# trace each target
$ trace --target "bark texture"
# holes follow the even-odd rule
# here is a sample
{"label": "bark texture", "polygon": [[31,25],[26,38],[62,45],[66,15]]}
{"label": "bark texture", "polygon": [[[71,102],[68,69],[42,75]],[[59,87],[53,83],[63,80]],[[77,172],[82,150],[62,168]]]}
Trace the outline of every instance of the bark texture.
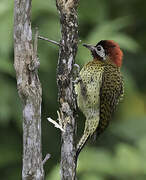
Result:
{"label": "bark texture", "polygon": [[23,161],[22,180],[44,180],[44,175],[42,159],[41,144],[41,105],[42,97],[41,99],[42,91],[40,81],[39,81],[37,69],[39,65],[39,62],[37,56],[37,33],[35,39],[35,43],[34,48],[32,42],[32,35],[30,15],[31,13],[31,0],[15,0],[14,15],[14,64],[16,72],[17,85],[19,96],[22,101],[23,109]]}
{"label": "bark texture", "polygon": [[78,0],[56,0],[57,8],[59,12],[60,16],[61,30],[62,38],[60,42],[60,47],[58,63],[57,75],[58,91],[58,95],[60,106],[60,110],[61,122],[64,128],[65,128],[65,132],[62,132],[62,136],[61,159],[61,180],[75,180],[76,178],[76,162],[75,158],[76,154],[75,139],[74,137],[75,133],[75,113],[76,107],[74,91],[73,84],[73,66],[75,62],[75,58],[77,50],[78,38],[78,31],[77,12]]}

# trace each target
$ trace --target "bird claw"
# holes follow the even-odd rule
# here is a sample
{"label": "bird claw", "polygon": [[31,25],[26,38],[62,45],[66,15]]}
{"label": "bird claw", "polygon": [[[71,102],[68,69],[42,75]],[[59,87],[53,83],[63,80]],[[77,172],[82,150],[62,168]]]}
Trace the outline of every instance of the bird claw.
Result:
{"label": "bird claw", "polygon": [[80,66],[77,64],[72,65],[74,66],[73,73],[73,79],[76,79],[78,77],[80,70]]}
{"label": "bird claw", "polygon": [[74,66],[77,70],[79,75],[80,70],[80,66],[78,64],[74,64]]}
{"label": "bird claw", "polygon": [[79,77],[81,76],[77,77],[75,81],[72,82],[75,84],[79,84],[77,83],[81,82],[81,77]]}

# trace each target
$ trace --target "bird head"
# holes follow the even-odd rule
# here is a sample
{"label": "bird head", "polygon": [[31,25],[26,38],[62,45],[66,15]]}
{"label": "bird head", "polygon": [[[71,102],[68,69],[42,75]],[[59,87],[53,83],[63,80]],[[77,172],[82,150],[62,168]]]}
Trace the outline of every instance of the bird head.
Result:
{"label": "bird head", "polygon": [[93,45],[83,44],[84,47],[88,48],[91,52],[92,55],[94,59],[97,59],[104,62],[104,61],[106,62],[108,60],[112,61],[117,67],[121,67],[122,63],[123,52],[121,50],[118,44],[112,40],[102,40],[99,42],[94,46]]}

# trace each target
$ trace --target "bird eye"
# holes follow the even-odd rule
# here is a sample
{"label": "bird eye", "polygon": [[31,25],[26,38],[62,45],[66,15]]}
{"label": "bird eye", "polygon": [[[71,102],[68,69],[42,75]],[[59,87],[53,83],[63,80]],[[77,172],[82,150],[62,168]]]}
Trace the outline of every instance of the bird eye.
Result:
{"label": "bird eye", "polygon": [[101,46],[97,46],[97,50],[100,51],[101,51]]}

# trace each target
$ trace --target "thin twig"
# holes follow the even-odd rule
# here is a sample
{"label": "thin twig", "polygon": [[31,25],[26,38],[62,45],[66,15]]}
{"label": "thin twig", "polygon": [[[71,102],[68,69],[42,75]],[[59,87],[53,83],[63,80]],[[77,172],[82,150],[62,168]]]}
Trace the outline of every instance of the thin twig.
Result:
{"label": "thin twig", "polygon": [[43,161],[42,162],[43,165],[46,163],[49,158],[50,160],[51,155],[50,154],[46,154],[46,155]]}
{"label": "thin twig", "polygon": [[54,120],[49,117],[49,118],[46,119],[53,124],[54,124],[54,126],[64,132],[66,131],[61,127],[63,126],[60,125]]}
{"label": "thin twig", "polygon": [[34,54],[37,58],[37,50],[38,46],[37,48],[38,42],[38,27],[36,27],[35,30],[34,44]]}
{"label": "thin twig", "polygon": [[40,36],[38,36],[39,39],[47,41],[54,44],[58,46],[62,46],[61,45],[60,43],[53,40],[51,40],[47,38]]}
{"label": "thin twig", "polygon": [[38,43],[38,32],[39,34],[38,29],[36,26],[35,31],[34,39],[33,54],[33,58],[29,65],[28,66],[29,70],[32,71],[33,71],[39,68],[40,64],[40,63],[39,59],[37,55]]}

